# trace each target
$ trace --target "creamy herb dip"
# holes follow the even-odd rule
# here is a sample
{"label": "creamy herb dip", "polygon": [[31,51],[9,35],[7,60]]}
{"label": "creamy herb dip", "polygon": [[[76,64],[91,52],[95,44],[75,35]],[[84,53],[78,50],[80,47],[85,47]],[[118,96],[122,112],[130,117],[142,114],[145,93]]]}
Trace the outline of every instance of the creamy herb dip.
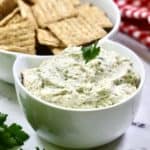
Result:
{"label": "creamy herb dip", "polygon": [[139,76],[134,69],[133,65],[129,58],[127,58],[118,53],[114,51],[110,51],[101,49],[100,55],[86,64],[82,56],[82,52],[80,47],[73,47],[65,50],[62,54],[51,57],[50,59],[43,62],[39,67],[31,69],[25,70],[23,73],[23,83],[26,88],[34,95],[40,98],[45,101],[58,105],[66,107],[79,109],[80,108],[103,108],[117,103],[122,101],[127,98],[137,90],[140,80]]}

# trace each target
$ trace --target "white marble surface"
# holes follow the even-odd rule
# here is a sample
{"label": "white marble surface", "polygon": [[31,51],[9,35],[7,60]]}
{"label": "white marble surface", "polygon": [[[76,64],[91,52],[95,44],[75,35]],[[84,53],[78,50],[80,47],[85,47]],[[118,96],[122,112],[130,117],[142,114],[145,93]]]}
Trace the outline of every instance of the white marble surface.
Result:
{"label": "white marble surface", "polygon": [[[131,125],[127,131],[122,137],[115,141],[109,144],[102,147],[96,148],[96,150],[150,150],[150,64],[144,62],[145,67],[146,71],[146,79],[144,87],[143,92],[141,103],[138,113],[134,121],[134,122],[139,123],[136,125]],[[38,146],[41,148],[45,147],[45,150],[62,150],[62,149],[52,145],[43,141],[37,137],[35,132],[32,129],[26,120],[23,113],[19,107],[16,96],[14,87],[13,86],[3,82],[4,81],[0,81],[0,112],[6,113],[9,114],[8,121],[8,123],[16,122],[22,125],[24,129],[30,136],[30,138],[25,144],[22,148],[24,149],[22,150],[35,150],[35,147]],[[124,36],[120,35],[116,37],[116,40],[119,40],[123,43],[124,43],[124,40],[120,40],[120,38]],[[133,40],[131,45],[135,45],[135,42],[134,44]]]}

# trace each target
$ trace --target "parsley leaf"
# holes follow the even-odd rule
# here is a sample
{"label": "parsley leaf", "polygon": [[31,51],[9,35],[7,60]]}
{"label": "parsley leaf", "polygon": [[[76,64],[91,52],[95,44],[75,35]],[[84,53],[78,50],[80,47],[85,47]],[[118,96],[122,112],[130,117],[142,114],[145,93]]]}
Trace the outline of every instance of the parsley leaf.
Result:
{"label": "parsley leaf", "polygon": [[99,48],[96,44],[94,44],[84,47],[81,49],[83,57],[86,63],[87,63],[93,59],[97,57],[95,56],[98,56],[100,52],[101,48],[100,50],[100,46]]}
{"label": "parsley leaf", "polygon": [[13,123],[13,124],[9,126],[5,124],[5,122],[7,118],[8,115],[0,113],[0,149],[7,150],[7,149],[22,145],[24,144],[24,140],[25,141],[29,138],[28,134],[23,131],[21,126],[16,124],[17,123]]}
{"label": "parsley leaf", "polygon": [[23,145],[25,140],[26,140],[30,137],[23,131],[22,132],[22,127],[21,126],[14,123],[15,124],[10,125],[8,129],[9,133],[14,137],[17,143],[17,145]]}

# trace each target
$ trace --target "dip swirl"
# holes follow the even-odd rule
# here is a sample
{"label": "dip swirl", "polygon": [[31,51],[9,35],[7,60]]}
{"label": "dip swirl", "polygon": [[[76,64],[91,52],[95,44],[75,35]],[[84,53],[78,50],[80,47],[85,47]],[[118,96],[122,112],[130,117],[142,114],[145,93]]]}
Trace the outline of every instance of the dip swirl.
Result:
{"label": "dip swirl", "polygon": [[35,96],[39,97],[43,100],[60,106],[79,109],[80,108],[88,109],[91,108],[102,108],[110,106],[120,102],[127,98],[137,90],[140,80],[139,74],[136,72],[130,59],[123,56],[115,51],[109,51],[102,48],[99,56],[87,63],[86,64],[84,60],[82,54],[81,47],[72,47],[65,50],[59,55],[54,56],[47,60],[42,63],[39,67],[26,70],[22,73],[24,86]]}

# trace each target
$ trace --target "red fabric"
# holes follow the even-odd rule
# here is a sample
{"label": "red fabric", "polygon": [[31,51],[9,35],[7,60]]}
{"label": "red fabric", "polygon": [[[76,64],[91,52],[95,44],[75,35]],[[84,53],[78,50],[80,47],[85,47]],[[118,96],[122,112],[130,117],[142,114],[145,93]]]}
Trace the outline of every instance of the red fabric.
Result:
{"label": "red fabric", "polygon": [[114,0],[118,6],[120,10],[122,18],[122,21],[120,27],[120,31],[124,33],[125,33],[131,37],[132,37],[142,43],[146,46],[150,48],[150,0],[121,0],[123,1],[118,0]]}

